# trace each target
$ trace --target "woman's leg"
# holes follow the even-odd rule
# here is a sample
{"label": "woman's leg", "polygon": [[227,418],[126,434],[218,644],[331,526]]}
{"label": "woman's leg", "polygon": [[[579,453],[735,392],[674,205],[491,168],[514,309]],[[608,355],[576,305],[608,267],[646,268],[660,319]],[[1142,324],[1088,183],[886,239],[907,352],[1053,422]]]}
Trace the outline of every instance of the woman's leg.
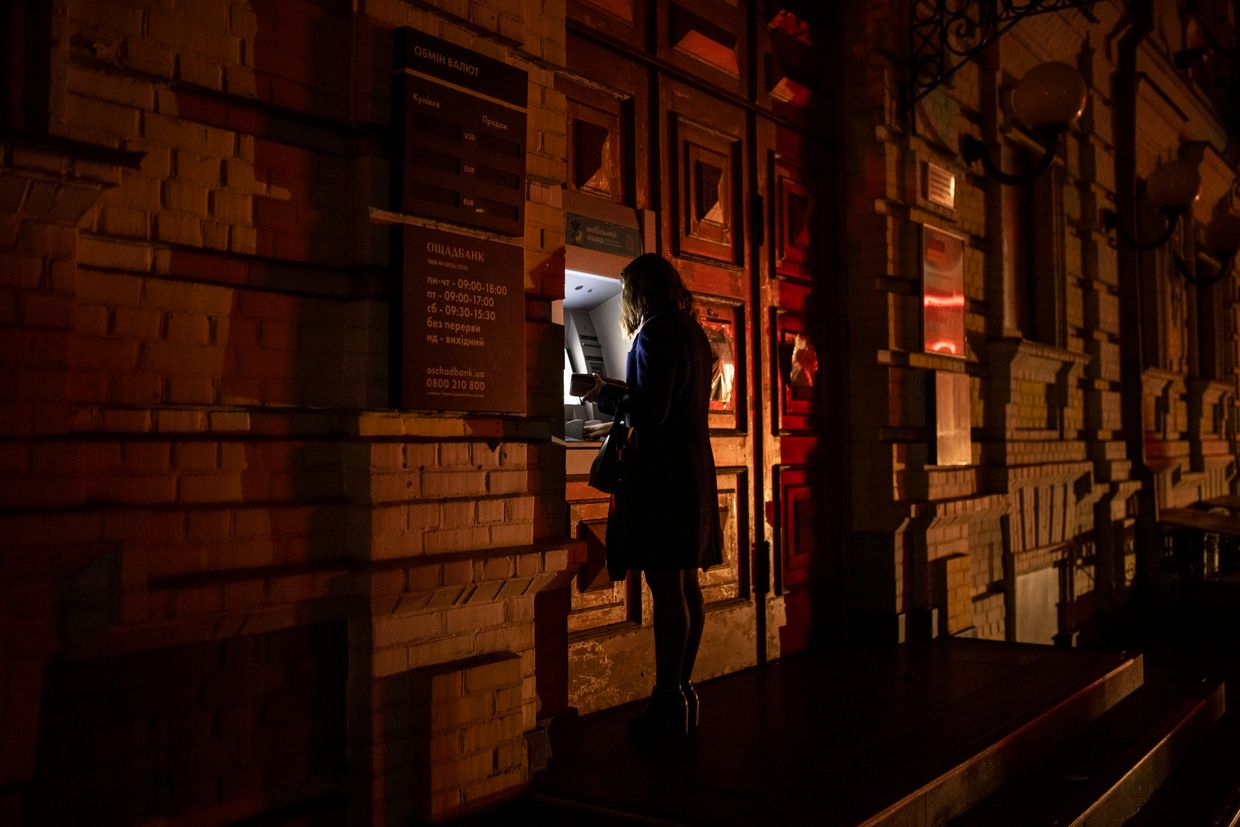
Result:
{"label": "woman's leg", "polygon": [[680,570],[646,571],[645,575],[653,596],[653,626],[655,642],[656,679],[655,692],[669,692],[680,686],[690,633],[691,612],[687,604],[683,578]]}
{"label": "woman's leg", "polygon": [[687,610],[687,634],[679,682],[686,684],[691,682],[694,665],[701,640],[705,621],[704,600],[699,581],[699,571],[696,567],[683,571],[683,592]]}

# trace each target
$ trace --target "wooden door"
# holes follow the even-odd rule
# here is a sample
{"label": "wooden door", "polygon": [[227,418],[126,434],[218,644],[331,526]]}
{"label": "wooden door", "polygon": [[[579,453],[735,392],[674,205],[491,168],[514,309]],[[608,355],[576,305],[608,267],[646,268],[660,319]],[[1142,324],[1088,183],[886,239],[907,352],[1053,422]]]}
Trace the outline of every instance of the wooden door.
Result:
{"label": "wooden door", "polygon": [[[700,680],[803,648],[810,638],[811,594],[822,525],[816,456],[821,366],[815,364],[822,321],[811,312],[822,265],[818,249],[815,146],[793,110],[806,104],[805,88],[785,78],[778,63],[765,56],[788,21],[781,11],[750,16],[749,3],[720,0],[572,0],[569,5],[568,69],[558,86],[566,98],[569,191],[634,210],[654,228],[644,246],[673,260],[695,298],[699,317],[718,356],[711,401],[710,426],[719,482],[719,515],[725,538],[725,562],[703,574],[709,615],[696,675]],[[569,702],[584,712],[645,695],[653,678],[649,595],[636,576],[613,584],[602,565],[608,500],[586,485],[593,445],[566,445],[566,474],[572,533],[584,543],[586,562],[572,587],[569,617]],[[749,44],[755,39],[759,60],[751,62]]]}

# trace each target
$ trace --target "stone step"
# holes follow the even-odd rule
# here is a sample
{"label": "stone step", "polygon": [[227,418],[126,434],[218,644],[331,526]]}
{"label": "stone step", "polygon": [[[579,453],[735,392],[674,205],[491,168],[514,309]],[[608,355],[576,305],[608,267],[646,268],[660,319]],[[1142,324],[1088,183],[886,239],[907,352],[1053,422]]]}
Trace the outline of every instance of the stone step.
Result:
{"label": "stone step", "polygon": [[1225,711],[1224,688],[1220,682],[1188,683],[1167,674],[1149,674],[1141,687],[1047,755],[1031,771],[1006,784],[953,822],[954,827],[982,827],[986,825],[1119,825],[1131,818],[1169,777],[1173,769],[1199,746]]}
{"label": "stone step", "polygon": [[778,825],[796,823],[847,825],[943,824],[1013,779],[1143,685],[1143,659],[1020,644],[941,639],[937,642],[886,649],[816,652],[700,684],[702,728],[693,742],[666,754],[635,748],[627,739],[625,721],[638,707],[601,711],[552,731],[553,756],[547,770],[535,777],[524,806],[611,823]]}
{"label": "stone step", "polygon": [[[1029,771],[1040,759],[1056,750],[1076,732],[1087,727],[1139,690],[1144,680],[1143,658],[1138,656],[1120,661],[1114,669],[1055,697],[1046,697],[1044,705],[1021,720],[1007,720],[969,742],[922,785],[864,818],[847,821],[866,827],[885,827],[910,824],[942,824],[963,813],[996,790]],[[961,719],[984,713],[987,700],[981,696],[944,716],[940,721],[929,724],[905,754],[888,759],[887,765],[908,777],[916,777],[909,759],[916,760],[932,743],[952,740],[952,731],[961,725]],[[1019,688],[997,685],[991,688],[997,692],[1037,691],[1037,682],[1050,676],[1034,673],[1026,677],[1030,683]],[[863,760],[856,765],[861,772],[867,771]]]}
{"label": "stone step", "polygon": [[1225,714],[1203,743],[1169,778],[1128,823],[1134,827],[1154,827],[1173,823],[1229,827],[1240,825],[1240,751],[1236,748],[1240,740],[1240,713],[1232,711]]}

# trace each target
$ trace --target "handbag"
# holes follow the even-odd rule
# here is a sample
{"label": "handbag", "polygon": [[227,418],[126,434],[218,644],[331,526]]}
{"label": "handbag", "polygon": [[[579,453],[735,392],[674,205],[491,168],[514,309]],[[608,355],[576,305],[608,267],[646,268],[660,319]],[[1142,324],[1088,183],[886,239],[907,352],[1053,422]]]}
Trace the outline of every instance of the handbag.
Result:
{"label": "handbag", "polygon": [[625,481],[626,463],[626,453],[630,427],[625,423],[623,404],[617,408],[611,427],[591,465],[589,480],[589,485],[605,493],[614,494],[620,491]]}

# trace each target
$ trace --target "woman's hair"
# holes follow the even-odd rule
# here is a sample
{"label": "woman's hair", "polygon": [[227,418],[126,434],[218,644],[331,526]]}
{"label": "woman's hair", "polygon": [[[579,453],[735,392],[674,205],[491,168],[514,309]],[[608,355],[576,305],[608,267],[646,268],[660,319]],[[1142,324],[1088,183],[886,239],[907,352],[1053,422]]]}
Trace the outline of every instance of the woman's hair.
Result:
{"label": "woman's hair", "polygon": [[619,273],[622,281],[621,306],[621,322],[627,334],[632,336],[644,320],[659,312],[672,311],[691,313],[693,306],[693,296],[685,287],[677,270],[668,260],[655,253],[648,253],[638,256]]}

